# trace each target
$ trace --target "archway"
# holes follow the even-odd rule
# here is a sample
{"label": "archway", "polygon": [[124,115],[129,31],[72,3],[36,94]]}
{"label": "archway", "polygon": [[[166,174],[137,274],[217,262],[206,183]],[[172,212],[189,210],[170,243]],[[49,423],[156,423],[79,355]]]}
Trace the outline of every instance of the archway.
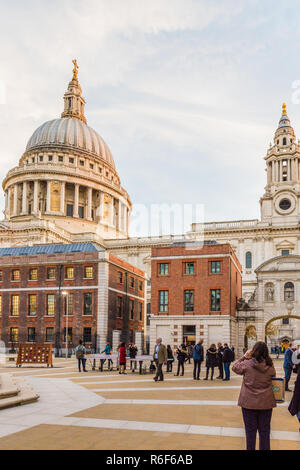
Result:
{"label": "archway", "polygon": [[[281,315],[271,318],[265,325],[265,341],[268,345],[268,338],[271,338],[272,330],[270,327],[272,323],[278,321],[278,320],[289,319],[295,319],[300,321],[300,315],[286,314],[285,315]],[[280,336],[277,336],[277,340],[283,348],[283,349],[287,349],[286,348],[290,342],[296,339],[297,338],[292,338],[290,335],[284,334]]]}

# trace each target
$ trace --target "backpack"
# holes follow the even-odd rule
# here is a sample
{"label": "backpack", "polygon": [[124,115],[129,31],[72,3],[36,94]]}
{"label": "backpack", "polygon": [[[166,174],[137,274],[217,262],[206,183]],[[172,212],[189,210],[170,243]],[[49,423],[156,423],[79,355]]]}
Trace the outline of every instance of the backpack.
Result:
{"label": "backpack", "polygon": [[84,353],[82,348],[80,349],[78,349],[76,353],[76,358],[79,359],[83,359],[84,357]]}

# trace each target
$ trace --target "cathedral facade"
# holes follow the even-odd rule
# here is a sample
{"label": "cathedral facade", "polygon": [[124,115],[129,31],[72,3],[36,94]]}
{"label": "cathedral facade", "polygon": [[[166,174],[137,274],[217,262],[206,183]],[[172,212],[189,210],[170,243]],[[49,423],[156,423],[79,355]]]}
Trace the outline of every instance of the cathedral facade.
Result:
{"label": "cathedral facade", "polygon": [[8,172],[3,182],[5,197],[4,219],[0,224],[0,247],[58,243],[94,242],[114,255],[146,272],[148,276],[148,309],[151,314],[151,252],[153,248],[168,246],[175,241],[192,241],[204,233],[204,240],[213,240],[221,244],[230,244],[242,267],[243,295],[239,307],[235,337],[230,338],[232,343],[243,349],[247,331],[252,331],[252,338],[265,340],[266,328],[272,319],[277,321],[276,333],[268,338],[272,344],[283,339],[300,339],[299,321],[300,273],[298,267],[300,251],[300,143],[297,139],[284,104],[278,127],[265,157],[267,182],[264,193],[260,201],[261,216],[259,220],[241,220],[192,224],[190,231],[180,237],[166,236],[131,238],[129,234],[130,213],[132,205],[129,195],[122,186],[111,152],[101,136],[87,125],[85,115],[85,102],[78,79],[78,68],[75,60],[73,75],[64,96],[64,107],[61,117],[44,123],[33,133],[17,166]]}

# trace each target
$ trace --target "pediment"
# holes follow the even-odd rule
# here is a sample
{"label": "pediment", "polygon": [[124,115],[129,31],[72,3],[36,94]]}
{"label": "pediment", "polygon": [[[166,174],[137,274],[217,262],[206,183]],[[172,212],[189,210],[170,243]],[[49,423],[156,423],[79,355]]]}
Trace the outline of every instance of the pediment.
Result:
{"label": "pediment", "polygon": [[287,240],[283,240],[285,241],[282,241],[276,245],[275,246],[277,250],[284,249],[294,249],[296,245],[291,242]]}
{"label": "pediment", "polygon": [[292,271],[300,271],[300,255],[290,255],[288,256],[279,256],[266,261],[255,270],[257,274],[265,272],[269,272]]}

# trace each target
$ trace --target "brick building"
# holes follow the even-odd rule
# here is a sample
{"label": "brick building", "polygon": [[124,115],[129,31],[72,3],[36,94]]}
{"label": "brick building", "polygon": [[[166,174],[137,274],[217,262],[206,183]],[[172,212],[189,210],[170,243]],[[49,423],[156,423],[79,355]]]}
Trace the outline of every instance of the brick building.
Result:
{"label": "brick building", "polygon": [[159,248],[152,248],[152,260],[150,337],[151,350],[153,348],[157,337],[162,337],[164,344],[170,344],[174,349],[182,343],[193,344],[202,338],[206,347],[212,343],[227,342],[235,345],[237,341],[236,310],[237,301],[242,295],[241,265],[229,244],[204,244],[201,248],[182,243]]}
{"label": "brick building", "polygon": [[144,272],[108,253],[94,243],[80,243],[68,245],[62,244],[41,245],[0,249],[0,314],[1,338],[9,348],[23,342],[52,343],[55,348],[65,349],[67,326],[69,347],[75,347],[81,337],[88,347],[98,350],[103,349],[107,341],[116,343],[121,339],[127,342],[135,339],[136,332],[140,332],[140,344],[144,327],[145,293],[145,279]]}

